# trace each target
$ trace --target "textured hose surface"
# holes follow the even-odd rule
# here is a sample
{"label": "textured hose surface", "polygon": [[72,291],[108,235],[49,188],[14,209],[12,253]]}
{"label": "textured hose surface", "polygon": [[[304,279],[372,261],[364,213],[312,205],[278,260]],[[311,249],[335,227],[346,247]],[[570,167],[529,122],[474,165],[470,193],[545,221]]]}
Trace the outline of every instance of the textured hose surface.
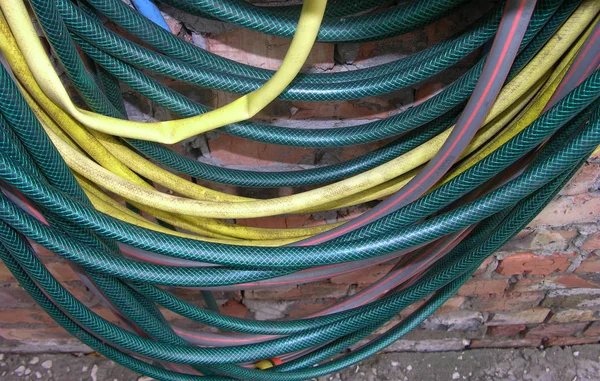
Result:
{"label": "textured hose surface", "polygon": [[[419,325],[459,289],[488,257],[516,235],[548,204],[600,144],[599,3],[594,0],[506,0],[460,34],[406,58],[352,72],[299,74],[282,94],[281,99],[312,101],[353,99],[389,93],[435,76],[493,39],[494,43],[459,79],[429,99],[392,116],[366,124],[340,128],[287,128],[245,121],[221,127],[220,132],[267,143],[303,147],[351,146],[396,137],[383,147],[341,163],[295,171],[235,170],[193,160],[149,139],[124,139],[87,128],[41,85],[24,53],[23,38],[2,16],[0,20],[1,48],[10,66],[0,68],[0,259],[35,301],[66,330],[98,352],[135,371],[159,380],[310,380],[339,371],[381,351]],[[179,39],[118,0],[101,1],[29,0],[33,10],[60,65],[92,115],[127,119],[120,83],[185,118],[212,111],[157,81],[156,73],[193,85],[243,94],[262,87],[275,72],[230,61]],[[369,287],[303,319],[260,321],[221,314],[211,291],[265,288],[322,280],[382,263],[394,263],[391,272]],[[419,0],[389,7],[386,1],[331,0],[318,33],[318,40],[356,42],[386,38],[420,28],[442,17],[467,0]],[[196,15],[271,34],[291,38],[301,13],[299,6],[261,7],[242,0],[162,0],[166,4]],[[241,217],[334,210],[391,195],[358,217],[320,227],[273,229],[240,226]],[[88,288],[117,316],[119,324],[104,319],[70,293],[37,257],[30,240],[67,260]],[[288,196],[264,200],[229,194],[196,183],[196,179],[251,188],[323,187]],[[160,307],[215,330],[186,330],[165,320]],[[171,289],[175,287],[193,288],[204,301],[202,305],[183,300]],[[140,39],[134,42],[102,25],[106,17]],[[386,324],[412,304],[425,300],[424,304],[392,327]],[[0,0],[4,14],[13,0]],[[157,192],[158,184],[179,196]],[[169,171],[192,175],[192,182]],[[302,199],[301,209],[291,207]]]}

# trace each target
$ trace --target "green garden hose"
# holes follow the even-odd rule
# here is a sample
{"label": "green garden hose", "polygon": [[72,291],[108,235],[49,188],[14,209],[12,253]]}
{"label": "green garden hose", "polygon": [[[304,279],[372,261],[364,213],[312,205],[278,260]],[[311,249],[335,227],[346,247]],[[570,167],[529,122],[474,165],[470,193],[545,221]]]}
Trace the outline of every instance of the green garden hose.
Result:
{"label": "green garden hose", "polygon": [[[131,224],[110,215],[112,198],[88,179],[83,188],[66,164],[62,143],[101,162],[85,141],[119,141],[96,132],[70,139],[67,124],[83,129],[31,86],[21,47],[1,42],[11,68],[0,67],[0,258],[19,282],[55,321],[94,350],[135,371],[160,380],[307,380],[336,372],[382,350],[420,324],[460,288],[489,256],[519,232],[545,207],[600,144],[600,24],[596,15],[600,10],[595,0],[508,0],[460,35],[406,58],[352,73],[300,74],[280,97],[316,101],[358,98],[386,93],[434,76],[494,38],[494,45],[460,78],[437,95],[394,116],[363,125],[328,129],[292,129],[247,121],[223,127],[221,132],[268,143],[306,147],[348,146],[396,137],[384,147],[343,163],[297,171],[269,172],[224,168],[187,159],[164,146],[145,140],[127,139],[137,151],[171,169],[204,180],[244,187],[293,187],[335,182],[351,176],[361,176],[432,141],[445,131],[448,138],[428,164],[409,173],[415,179],[384,202],[344,224],[297,237],[295,243],[275,247],[259,246],[256,236],[230,237],[228,243],[215,243],[195,231],[183,236],[167,223],[157,230],[135,207],[127,211]],[[254,91],[273,75],[272,71],[245,65],[217,56],[173,36],[117,0],[99,1],[30,0],[34,13],[67,77],[92,112],[126,119],[120,82],[181,116],[190,117],[211,111],[155,80],[155,73],[199,86],[240,93]],[[310,281],[386,261],[411,269],[400,278],[393,271],[385,279],[399,279],[392,287],[372,286],[372,300],[351,299],[301,320],[261,321],[222,315],[210,291],[255,288]],[[330,3],[318,36],[321,41],[364,41],[394,36],[428,24],[467,0],[420,0],[387,8],[384,1],[350,0]],[[462,163],[458,160],[488,114],[497,93],[547,52],[552,44],[567,37],[570,44],[552,56],[551,70],[522,91],[526,93],[496,119],[520,119],[519,110],[534,107],[540,111],[528,120],[527,126],[500,140],[494,152],[476,151]],[[290,37],[295,30],[299,7],[261,7],[239,0],[164,0],[168,5],[205,17],[235,23],[261,32]],[[33,241],[68,261],[85,283],[119,319],[119,325],[104,319],[67,291],[38,258],[28,241]],[[181,330],[165,319],[160,307],[215,329],[219,332]],[[182,300],[161,286],[195,288],[205,299],[206,308]],[[102,26],[102,17],[107,17],[141,40],[135,43]],[[423,306],[384,332],[381,328],[411,304],[424,300]],[[212,202],[249,203],[248,199],[207,190]],[[108,202],[107,215],[93,208],[98,197]],[[159,214],[171,221],[190,221],[184,214]],[[12,38],[5,21],[1,18],[2,34]],[[206,228],[224,234],[218,222]],[[2,10],[14,0],[2,0]]]}

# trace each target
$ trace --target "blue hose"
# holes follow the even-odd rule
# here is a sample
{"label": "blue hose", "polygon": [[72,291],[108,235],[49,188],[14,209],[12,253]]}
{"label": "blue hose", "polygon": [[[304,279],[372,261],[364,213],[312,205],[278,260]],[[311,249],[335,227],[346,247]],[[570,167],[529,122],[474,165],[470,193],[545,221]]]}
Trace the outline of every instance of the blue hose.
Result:
{"label": "blue hose", "polygon": [[172,32],[158,8],[151,0],[132,0],[132,2],[137,11],[145,17],[169,32]]}

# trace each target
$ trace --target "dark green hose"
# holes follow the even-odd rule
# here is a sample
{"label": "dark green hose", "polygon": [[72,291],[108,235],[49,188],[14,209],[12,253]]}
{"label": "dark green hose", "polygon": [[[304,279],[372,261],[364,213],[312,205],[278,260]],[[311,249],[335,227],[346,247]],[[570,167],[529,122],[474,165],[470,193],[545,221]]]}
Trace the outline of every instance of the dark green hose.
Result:
{"label": "dark green hose", "polygon": [[[579,134],[563,148],[560,152],[556,152],[541,163],[543,168],[544,169],[534,169],[528,170],[525,174],[518,178],[519,180],[528,173],[530,178],[528,179],[543,178],[542,182],[547,181],[549,176],[553,176],[549,173],[561,174],[561,168],[565,168],[569,173],[569,168],[581,161],[582,157],[586,157],[600,142],[600,122],[597,117],[597,115],[595,115],[590,124]],[[172,349],[180,353],[184,356],[179,359],[185,362],[202,363],[198,356],[191,359],[183,354],[187,351],[182,348],[176,347]],[[48,291],[53,299],[62,299],[61,293],[50,293],[50,288]],[[343,327],[342,332],[351,331],[354,326],[349,326]],[[38,284],[43,284],[47,282],[43,277],[36,280]],[[3,235],[3,241],[5,244],[12,242],[12,240],[8,240],[6,235]],[[175,355],[171,351],[168,355],[164,353],[164,356],[170,359]],[[347,324],[357,318],[356,317],[344,320],[344,323]],[[81,314],[76,310],[72,310],[73,317]],[[213,363],[221,363],[220,359],[208,360]],[[558,161],[559,165],[552,168],[547,167]],[[60,288],[60,286],[48,280],[48,284]],[[402,304],[410,302],[406,298],[402,298],[403,300]],[[386,302],[385,301],[389,298],[385,298],[375,304]],[[83,321],[87,319],[85,313],[82,317]],[[320,335],[329,331],[322,331],[318,334]],[[194,352],[202,353],[202,350],[195,350]],[[451,270],[447,271],[452,271],[456,269],[454,265]],[[408,291],[413,291],[412,287],[408,289]],[[373,308],[369,311],[375,311]],[[112,336],[109,332],[106,334]],[[365,314],[369,314],[368,310]],[[525,180],[520,181],[525,183]]]}
{"label": "dark green hose", "polygon": [[[502,7],[498,7],[494,11],[474,28],[463,35],[401,60],[359,71],[353,74],[345,73],[318,74],[299,76],[288,89],[280,95],[280,99],[314,101],[325,101],[355,99],[375,96],[412,85],[432,76],[454,64],[468,55],[492,37],[497,29],[502,13]],[[69,29],[83,39],[112,56],[140,69],[144,69],[195,85],[235,93],[247,94],[261,87],[265,82],[266,78],[257,79],[224,73],[212,69],[202,68],[159,54],[129,41],[103,27],[68,1],[57,0],[57,6],[63,20]],[[315,79],[315,81],[304,81],[306,77]]]}
{"label": "dark green hose", "polygon": [[[409,32],[414,29],[424,26],[440,18],[466,0],[417,0],[379,13],[340,18],[326,18],[323,22],[318,35],[318,41],[336,42],[347,41],[364,41],[390,37]],[[297,18],[285,16],[272,12],[265,8],[257,8],[243,1],[217,0],[182,1],[178,0],[163,1],[177,8],[193,13],[206,14],[221,20],[236,23],[245,28],[254,29],[267,34],[292,37],[296,28]],[[129,28],[135,23],[140,23],[142,28],[147,28],[147,34],[143,40],[149,41],[167,38],[165,34],[159,34],[154,28],[152,23],[146,23],[144,18],[134,12],[129,12],[115,0],[106,1],[88,0],[88,2],[103,14],[135,35]]]}
{"label": "dark green hose", "polygon": [[[566,183],[600,143],[600,70],[585,78],[580,67],[573,74],[581,83],[505,144],[456,177],[400,209],[333,240],[313,246],[269,247],[226,245],[179,237],[128,224],[94,209],[4,68],[0,68],[0,258],[30,295],[61,326],[95,350],[136,371],[161,380],[237,380],[290,381],[317,378],[342,369],[380,351],[416,327],[448,299],[487,258],[530,222]],[[184,118],[210,111],[156,81],[147,71],[206,87],[242,93],[259,88],[274,72],[236,63],[190,45],[154,25],[118,0],[80,2],[79,8],[64,0],[30,0],[53,51],[71,82],[92,111],[119,118],[126,118],[119,81]],[[453,125],[480,78],[485,56],[446,90],[419,105],[389,118],[359,126],[327,129],[293,129],[247,122],[226,126],[219,131],[259,141],[284,145],[324,147],[360,144],[397,136],[396,140],[375,151],[343,163],[303,170],[269,173],[220,168],[184,158],[160,145],[136,140],[127,141],[139,152],[174,170],[206,180],[239,186],[258,187],[308,186],[354,176],[405,154]],[[330,265],[399,258],[397,266],[413,259],[421,246],[433,247],[440,242],[448,242],[447,252],[396,288],[378,293],[373,301],[345,310],[298,320],[258,321],[222,315],[210,291],[212,287],[240,288],[253,281],[267,287],[283,276],[309,276]],[[283,95],[284,99],[322,100],[345,99],[380,94],[427,79],[456,62],[490,39],[498,27],[500,13],[497,8],[463,34],[404,59],[353,73],[300,75]],[[331,3],[318,38],[328,41],[361,41],[391,36],[435,20],[465,0],[420,0],[362,15],[386,2],[347,0]],[[299,7],[258,7],[240,0],[164,0],[175,7],[264,32],[286,36],[294,33]],[[581,1],[539,0],[508,79],[514,78],[563,23]],[[66,259],[122,322],[117,325],[102,318],[74,297],[53,277],[31,248],[28,239]],[[196,332],[229,342],[213,346],[195,346],[185,338],[195,332],[181,332],[167,321],[159,308],[164,308],[199,323],[219,329],[219,333]],[[205,297],[206,309],[180,299],[160,286],[192,287]],[[143,41],[139,46],[104,28],[98,16],[107,16]],[[411,304],[425,300],[424,305],[385,333],[375,333]],[[281,356],[285,363],[263,371],[240,365]],[[144,251],[195,264],[160,265],[144,259]],[[122,255],[123,245],[132,245],[142,260]],[[532,5],[532,0],[507,0],[513,8],[516,3]],[[351,352],[343,352],[363,340],[369,341]],[[82,61],[77,46],[87,55]]]}
{"label": "dark green hose", "polygon": [[[78,216],[76,220],[103,236],[107,234],[112,237],[139,247],[176,257],[231,265],[256,267],[267,266],[271,268],[300,267],[308,265],[329,264],[361,259],[388,252],[400,250],[450,233],[468,225],[510,201],[510,197],[497,197],[492,204],[486,204],[486,200],[493,196],[488,195],[464,207],[419,224],[403,228],[394,232],[383,234],[374,239],[366,239],[335,244],[330,244],[313,247],[254,248],[255,255],[241,258],[236,254],[236,246],[217,245],[174,237],[155,232],[146,231],[100,215],[56,192],[41,192],[35,188],[40,187],[39,182],[24,175],[14,177],[7,181],[33,199],[57,213],[75,218],[74,212]],[[596,72],[593,76],[572,93],[573,99],[582,100],[584,108],[598,97],[598,90],[590,91],[589,87],[595,87],[594,81],[600,81],[600,73]],[[88,253],[82,253],[78,259],[97,257],[92,261],[96,264],[107,259]],[[186,270],[200,274],[207,270],[194,268]],[[131,272],[123,276],[147,276],[145,272],[137,274]],[[452,228],[442,221],[453,221]],[[182,275],[177,282],[190,279]],[[123,271],[119,264],[113,271]],[[58,250],[60,246],[54,246],[50,249]],[[269,254],[263,258],[259,253]],[[86,217],[91,213],[95,218]],[[119,226],[128,227],[122,230]],[[161,267],[161,271],[169,271]]]}

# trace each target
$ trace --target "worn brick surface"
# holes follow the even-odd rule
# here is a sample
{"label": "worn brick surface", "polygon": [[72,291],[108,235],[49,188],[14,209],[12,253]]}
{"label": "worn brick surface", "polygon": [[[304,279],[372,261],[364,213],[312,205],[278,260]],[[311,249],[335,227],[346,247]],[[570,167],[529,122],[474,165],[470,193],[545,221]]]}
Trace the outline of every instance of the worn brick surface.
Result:
{"label": "worn brick surface", "polygon": [[550,309],[540,307],[522,311],[503,311],[494,313],[491,319],[486,323],[488,326],[503,325],[530,324],[535,324],[542,323],[546,318],[550,312]]}
{"label": "worn brick surface", "polygon": [[562,226],[573,223],[596,223],[600,214],[600,197],[587,193],[575,196],[560,196],[549,204],[530,224],[530,226],[546,225],[557,226]]}
{"label": "worn brick surface", "polygon": [[600,290],[598,289],[580,288],[582,289],[567,289],[550,291],[542,302],[541,305],[545,307],[551,307],[555,309],[562,308],[573,308],[596,309],[600,309]]}
{"label": "worn brick surface", "polygon": [[[584,250],[599,250],[600,248],[600,233],[595,233],[587,236],[581,248]],[[597,272],[595,270],[599,269],[600,265],[597,265],[597,266],[593,272]]]}
{"label": "worn brick surface", "polygon": [[530,253],[518,253],[507,257],[500,261],[496,271],[502,275],[536,274],[548,274],[560,272],[565,272],[571,263],[569,259],[574,256],[574,254],[564,255],[556,254],[549,256],[540,256]]}
{"label": "worn brick surface", "polygon": [[588,323],[584,322],[576,322],[578,323],[556,324],[542,324],[538,326],[527,331],[524,336],[526,338],[530,338],[543,339],[561,337],[570,337],[583,332],[583,330],[587,327]]}
{"label": "worn brick surface", "polygon": [[518,235],[506,244],[501,250],[508,252],[531,252],[533,251],[547,253],[553,253],[562,252],[568,250],[570,245],[578,234],[576,230],[552,229],[553,230],[540,228],[536,230],[526,230],[521,233],[523,234]]}
{"label": "worn brick surface", "polygon": [[591,337],[600,337],[600,322],[594,322],[588,326],[584,332],[584,336]]}
{"label": "worn brick surface", "polygon": [[578,337],[560,337],[556,338],[551,338],[545,341],[546,346],[569,346],[580,345],[593,344],[598,342],[598,338]]}
{"label": "worn brick surface", "polygon": [[235,317],[240,318],[246,318],[248,314],[248,309],[240,302],[234,299],[230,299],[220,307],[220,312],[226,315]]}
{"label": "worn brick surface", "polygon": [[276,287],[265,289],[247,290],[244,296],[248,299],[277,300],[320,299],[318,298],[333,297],[339,298],[346,296],[348,291],[348,284],[335,284],[328,282],[318,282],[299,285],[294,287]]}
{"label": "worn brick surface", "polygon": [[560,193],[561,195],[570,196],[585,194],[593,190],[597,189],[597,185],[600,174],[600,164],[594,163],[585,163],[582,167]]}
{"label": "worn brick surface", "polygon": [[504,310],[517,311],[531,309],[539,305],[539,304],[544,297],[543,293],[536,292],[518,293],[510,293],[500,294],[485,296],[480,296],[472,299],[472,308],[482,311],[500,311]]}
{"label": "worn brick surface", "polygon": [[508,279],[486,280],[473,279],[465,283],[458,291],[458,295],[468,296],[479,295],[502,294],[508,285]]}
{"label": "worn brick surface", "polygon": [[[393,345],[390,350],[426,351],[486,347],[512,347],[585,344],[597,341],[600,335],[600,234],[596,225],[600,214],[600,156],[592,158],[539,216],[497,253],[486,260],[467,283],[418,329]],[[394,115],[430,98],[454,81],[482,55],[478,51],[434,78],[382,96],[334,102],[275,101],[256,116],[257,120],[293,128],[329,128],[367,123]],[[300,318],[313,314],[372,284],[387,273],[394,264],[386,264],[366,268],[310,284],[234,292],[216,292],[215,296],[223,314],[240,318],[254,318],[258,320]],[[169,147],[184,156],[232,168],[256,170],[299,170],[316,165],[328,165],[350,160],[373,151],[391,142],[392,138],[358,146],[321,149],[285,147],[246,140],[215,131]],[[494,2],[478,0],[460,7],[458,15],[450,14],[439,21],[416,31],[384,40],[353,44],[316,44],[304,70],[315,72],[354,70],[391,61],[422,50],[459,32],[492,7]],[[289,46],[290,39],[270,36],[234,26],[190,16],[170,9],[167,22],[173,33],[219,55],[247,64],[277,70]],[[72,343],[76,341],[49,319],[18,284],[4,266],[0,266],[0,339],[13,341]],[[312,226],[354,217],[369,209],[371,204],[332,212],[235,220],[238,225],[267,228],[292,228]],[[33,243],[39,256],[53,273],[73,295],[111,321],[116,319],[85,286],[74,271],[60,257]],[[240,96],[187,85],[179,81],[159,78],[164,84],[195,101],[215,107],[229,103]],[[284,196],[307,190],[312,187],[272,189],[236,187],[199,180],[199,184],[230,194],[263,199]],[[165,120],[179,117],[127,90],[124,97],[133,117],[145,120]],[[205,305],[197,290],[168,287],[166,291],[204,309]],[[165,317],[186,328],[201,329],[200,325],[162,308]],[[402,311],[381,330],[389,329],[424,304],[423,299]]]}
{"label": "worn brick surface", "polygon": [[328,300],[312,301],[304,301],[298,302],[292,305],[289,310],[289,317],[294,319],[303,318],[329,307],[336,302],[336,299],[326,299]]}
{"label": "worn brick surface", "polygon": [[491,339],[473,340],[469,346],[469,348],[509,348],[532,347],[539,347],[542,343],[542,339],[493,339],[489,338]]}
{"label": "worn brick surface", "polygon": [[[233,60],[257,67],[277,70],[290,45],[291,39],[269,35],[247,29],[237,29],[232,31],[219,34],[215,36],[209,36],[206,40],[206,49],[221,56],[229,58]],[[316,43],[311,52],[306,63],[306,68],[315,67],[323,69],[329,69],[333,67],[334,44]]]}
{"label": "worn brick surface", "polygon": [[511,285],[511,291],[516,292],[546,291],[550,290],[565,289],[592,288],[600,287],[600,283],[594,278],[587,279],[581,275],[577,274],[557,274],[559,275],[539,276],[529,276],[521,278]]}
{"label": "worn brick surface", "polygon": [[490,269],[491,265],[492,267],[496,260],[495,256],[491,256],[486,259],[480,266],[473,275],[475,277],[481,276],[485,273],[489,271],[495,269]]}
{"label": "worn brick surface", "polygon": [[448,299],[436,312],[441,314],[448,313],[454,311],[458,309],[464,304],[467,299],[467,298],[459,296],[455,297],[453,297]]}
{"label": "worn brick surface", "polygon": [[548,323],[559,323],[580,322],[584,322],[595,321],[600,320],[600,311],[591,310],[571,309],[567,310],[559,311],[553,314]]}
{"label": "worn brick surface", "polygon": [[524,324],[515,324],[511,325],[507,325],[489,326],[487,329],[487,335],[496,336],[514,336],[524,331],[528,327]]}
{"label": "worn brick surface", "polygon": [[366,268],[347,274],[342,275],[334,277],[330,279],[331,283],[342,284],[371,284],[373,283],[385,275],[392,269],[393,265],[391,264],[385,264]]}

